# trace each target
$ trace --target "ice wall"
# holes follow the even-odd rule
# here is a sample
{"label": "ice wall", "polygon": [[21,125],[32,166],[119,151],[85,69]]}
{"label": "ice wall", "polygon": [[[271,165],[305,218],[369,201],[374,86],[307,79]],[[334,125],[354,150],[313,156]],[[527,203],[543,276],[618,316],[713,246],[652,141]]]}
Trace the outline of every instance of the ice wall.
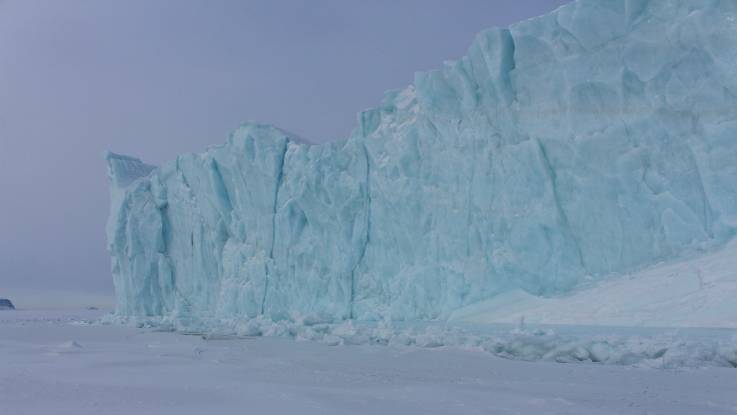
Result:
{"label": "ice wall", "polygon": [[304,145],[277,128],[255,124],[242,125],[224,145],[184,156],[155,169],[135,159],[110,154],[108,158],[113,198],[108,231],[119,314],[223,319],[259,316],[329,321],[340,319],[441,319],[458,308],[518,287],[538,296],[565,293],[586,279],[627,271],[670,258],[702,252],[729,241],[737,225],[737,2],[730,0],[579,0],[544,16],[479,34],[465,57],[436,71],[418,73],[412,86],[388,93],[379,107],[360,113],[358,127],[348,140],[322,145]]}

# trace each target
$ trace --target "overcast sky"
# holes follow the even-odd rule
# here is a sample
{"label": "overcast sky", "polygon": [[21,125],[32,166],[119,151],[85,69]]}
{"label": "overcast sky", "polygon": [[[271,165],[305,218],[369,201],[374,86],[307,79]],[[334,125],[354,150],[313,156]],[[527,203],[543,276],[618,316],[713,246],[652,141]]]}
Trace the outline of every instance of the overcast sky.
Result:
{"label": "overcast sky", "polygon": [[378,104],[385,90],[403,87],[411,82],[415,71],[436,68],[445,60],[460,58],[477,32],[491,26],[502,26],[550,11],[568,0],[312,0],[221,1],[217,0],[136,0],[132,1],[78,0],[0,0],[0,297],[60,290],[101,294],[113,293],[104,230],[108,209],[106,173],[102,155],[107,150],[133,155],[158,165],[180,153],[203,150],[207,145],[222,143],[230,130],[247,120],[272,123],[317,143],[346,137],[354,126],[356,112]]}

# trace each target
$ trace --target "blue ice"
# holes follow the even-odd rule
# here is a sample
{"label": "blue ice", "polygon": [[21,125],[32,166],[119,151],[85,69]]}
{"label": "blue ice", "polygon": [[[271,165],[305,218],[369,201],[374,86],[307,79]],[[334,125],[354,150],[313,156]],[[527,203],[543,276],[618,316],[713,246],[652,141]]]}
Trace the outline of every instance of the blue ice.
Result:
{"label": "blue ice", "polygon": [[235,319],[263,316],[276,320],[301,318],[309,321],[442,319],[454,310],[516,288],[541,296],[567,293],[585,281],[720,247],[733,237],[737,223],[737,2],[730,0],[579,0],[541,17],[478,34],[465,57],[434,71],[417,73],[412,86],[387,93],[381,105],[358,115],[358,126],[347,140],[312,146],[275,127],[250,123],[233,132],[225,144],[198,154],[188,154],[154,169],[134,158],[108,154],[112,199],[108,236],[119,314],[125,316],[166,316],[174,318]]}

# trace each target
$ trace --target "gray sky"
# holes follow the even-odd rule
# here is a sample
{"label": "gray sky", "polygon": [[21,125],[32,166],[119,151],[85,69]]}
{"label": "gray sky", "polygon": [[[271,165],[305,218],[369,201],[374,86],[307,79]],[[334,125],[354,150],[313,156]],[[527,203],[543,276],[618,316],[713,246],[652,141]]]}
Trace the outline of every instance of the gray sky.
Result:
{"label": "gray sky", "polygon": [[443,61],[463,56],[475,34],[484,28],[509,24],[550,11],[568,0],[313,0],[254,0],[250,1],[160,0],[0,0],[0,275],[0,297],[62,290],[103,295],[112,292],[104,229],[109,205],[103,151],[108,150],[133,155],[157,165],[180,153],[203,150],[207,145],[222,143],[230,130],[247,120],[269,122],[317,143],[346,137],[353,128],[356,112],[378,104],[385,90],[402,87],[412,82],[414,71],[438,68]]}

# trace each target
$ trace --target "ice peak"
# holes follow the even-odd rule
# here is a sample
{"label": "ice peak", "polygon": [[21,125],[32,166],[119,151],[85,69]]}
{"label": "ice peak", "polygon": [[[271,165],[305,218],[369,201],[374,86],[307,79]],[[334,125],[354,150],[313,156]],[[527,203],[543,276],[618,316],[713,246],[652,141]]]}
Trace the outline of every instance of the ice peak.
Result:
{"label": "ice peak", "polygon": [[157,167],[146,164],[139,159],[129,156],[119,154],[107,151],[104,155],[107,165],[108,178],[112,186],[123,188],[127,186],[137,179],[147,175]]}

